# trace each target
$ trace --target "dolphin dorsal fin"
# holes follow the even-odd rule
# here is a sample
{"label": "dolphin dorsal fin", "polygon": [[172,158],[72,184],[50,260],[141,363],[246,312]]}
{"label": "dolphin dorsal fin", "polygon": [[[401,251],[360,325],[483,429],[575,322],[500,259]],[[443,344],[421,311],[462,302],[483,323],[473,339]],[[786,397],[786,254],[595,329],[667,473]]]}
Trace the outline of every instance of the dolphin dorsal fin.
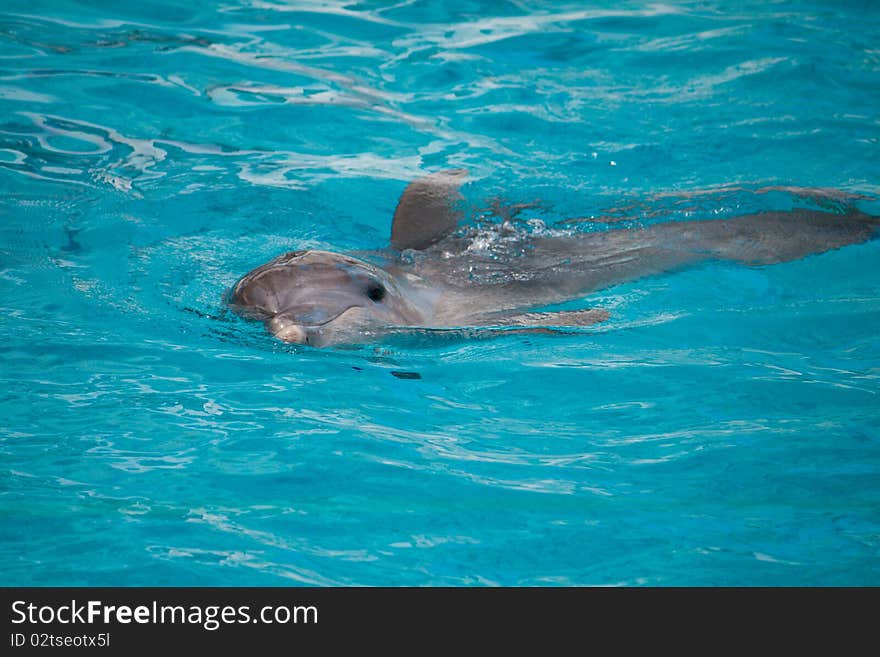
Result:
{"label": "dolphin dorsal fin", "polygon": [[457,225],[461,214],[454,206],[462,197],[458,189],[467,174],[467,170],[457,169],[433,173],[413,181],[406,188],[401,196],[394,214],[391,233],[391,244],[396,250],[413,249],[424,249],[438,241],[453,231]]}

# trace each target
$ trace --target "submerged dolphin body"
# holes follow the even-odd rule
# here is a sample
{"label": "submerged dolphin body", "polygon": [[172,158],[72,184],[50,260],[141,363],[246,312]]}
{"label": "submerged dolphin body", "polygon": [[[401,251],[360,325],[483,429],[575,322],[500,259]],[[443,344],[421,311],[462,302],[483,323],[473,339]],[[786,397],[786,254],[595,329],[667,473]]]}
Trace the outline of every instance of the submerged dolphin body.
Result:
{"label": "submerged dolphin body", "polygon": [[532,312],[535,308],[574,299],[598,289],[707,260],[730,260],[753,265],[775,264],[869,240],[880,227],[880,219],[854,210],[844,215],[811,210],[771,211],[724,220],[676,221],[637,228],[613,229],[572,235],[497,233],[488,248],[472,235],[453,234],[460,217],[454,209],[464,171],[434,173],[407,186],[394,213],[390,249],[357,257],[316,250],[291,252],[278,257],[246,274],[231,290],[230,305],[243,316],[263,320],[271,333],[286,342],[319,346],[370,341],[392,332],[420,329],[479,331],[549,332],[601,322],[609,316],[604,310]]}

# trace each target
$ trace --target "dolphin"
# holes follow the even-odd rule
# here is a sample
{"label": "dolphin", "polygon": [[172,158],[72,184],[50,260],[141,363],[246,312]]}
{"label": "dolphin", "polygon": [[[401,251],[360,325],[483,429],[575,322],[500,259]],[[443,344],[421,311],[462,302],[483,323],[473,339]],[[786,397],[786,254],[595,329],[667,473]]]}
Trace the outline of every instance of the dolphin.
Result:
{"label": "dolphin", "polygon": [[503,332],[552,333],[595,324],[610,316],[602,309],[544,312],[537,309],[577,298],[613,285],[711,260],[727,260],[749,265],[768,265],[786,262],[872,239],[880,228],[880,219],[851,208],[845,215],[815,210],[769,211],[726,219],[676,221],[571,234],[549,231],[526,232],[503,228],[488,235],[477,230],[457,230],[461,217],[459,188],[467,173],[462,170],[436,172],[409,183],[400,198],[392,220],[390,248],[350,255],[318,250],[293,251],[279,256],[244,275],[227,294],[227,302],[240,316],[263,321],[268,331],[283,342],[321,346],[371,342],[391,333],[410,331],[456,331],[470,336]]}

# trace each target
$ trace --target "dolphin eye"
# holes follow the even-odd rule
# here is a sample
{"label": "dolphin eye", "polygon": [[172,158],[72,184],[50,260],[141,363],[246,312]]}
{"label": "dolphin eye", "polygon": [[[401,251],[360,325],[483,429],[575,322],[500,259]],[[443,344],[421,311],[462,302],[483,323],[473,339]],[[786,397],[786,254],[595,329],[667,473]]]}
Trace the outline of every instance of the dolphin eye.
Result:
{"label": "dolphin eye", "polygon": [[366,291],[366,295],[371,301],[376,302],[381,302],[384,298],[386,294],[386,290],[381,284],[376,282],[370,284]]}

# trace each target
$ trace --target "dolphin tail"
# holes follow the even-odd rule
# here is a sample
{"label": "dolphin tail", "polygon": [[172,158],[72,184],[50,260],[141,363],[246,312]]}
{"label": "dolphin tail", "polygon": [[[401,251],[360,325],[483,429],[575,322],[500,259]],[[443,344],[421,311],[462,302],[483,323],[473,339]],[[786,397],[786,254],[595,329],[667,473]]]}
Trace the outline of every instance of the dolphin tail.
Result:
{"label": "dolphin tail", "polygon": [[675,230],[682,238],[678,245],[707,256],[757,265],[781,263],[799,259],[808,255],[822,253],[853,244],[863,243],[876,237],[880,228],[880,217],[853,210],[844,215],[812,210],[795,210],[791,211],[771,211],[724,220],[667,223],[661,230]]}

